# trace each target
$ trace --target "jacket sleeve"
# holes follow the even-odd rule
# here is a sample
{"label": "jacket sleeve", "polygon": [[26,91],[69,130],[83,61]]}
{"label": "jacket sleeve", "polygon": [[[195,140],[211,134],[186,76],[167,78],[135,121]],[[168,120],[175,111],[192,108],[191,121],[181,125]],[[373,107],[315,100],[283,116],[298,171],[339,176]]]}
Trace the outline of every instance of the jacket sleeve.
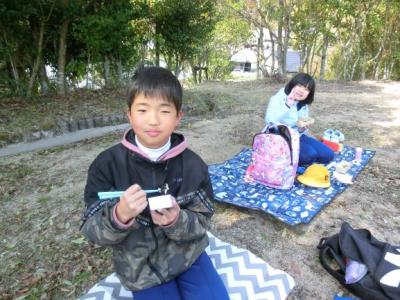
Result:
{"label": "jacket sleeve", "polygon": [[171,227],[164,227],[164,232],[169,238],[178,242],[186,242],[202,238],[206,233],[211,218],[214,212],[214,209],[211,202],[214,197],[210,178],[208,174],[208,170],[207,165],[204,164],[203,169],[204,178],[199,185],[197,189],[192,192],[179,196],[178,195],[177,201],[181,208],[179,216],[176,222]]}
{"label": "jacket sleeve", "polygon": [[[106,200],[99,200],[97,194],[100,191],[106,191],[114,189],[112,182],[103,172],[101,167],[97,166],[96,161],[89,168],[87,181],[84,194],[84,198],[86,206],[86,215],[88,215],[81,227],[81,232],[87,239],[96,244],[104,246],[118,244],[128,236],[135,227],[141,226],[135,222],[132,227],[126,228],[120,227],[114,219],[113,212],[114,207],[117,201],[103,202]],[[94,213],[89,213],[91,211]]]}
{"label": "jacket sleeve", "polygon": [[271,98],[268,104],[266,112],[265,119],[266,125],[270,122],[277,123],[282,123],[282,121],[281,121],[289,110],[291,108],[286,105],[286,95],[282,89],[278,93],[271,97]]}

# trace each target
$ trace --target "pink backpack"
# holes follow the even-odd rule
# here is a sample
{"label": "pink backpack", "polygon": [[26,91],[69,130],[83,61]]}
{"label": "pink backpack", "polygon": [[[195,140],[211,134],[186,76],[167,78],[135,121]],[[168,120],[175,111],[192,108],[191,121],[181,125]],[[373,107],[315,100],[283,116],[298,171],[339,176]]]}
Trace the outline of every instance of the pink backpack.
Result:
{"label": "pink backpack", "polygon": [[252,162],[246,171],[245,179],[249,181],[256,181],[271,187],[281,189],[288,189],[292,187],[296,174],[299,156],[299,134],[294,130],[284,125],[269,124],[263,132],[256,134],[253,139],[253,143]]}

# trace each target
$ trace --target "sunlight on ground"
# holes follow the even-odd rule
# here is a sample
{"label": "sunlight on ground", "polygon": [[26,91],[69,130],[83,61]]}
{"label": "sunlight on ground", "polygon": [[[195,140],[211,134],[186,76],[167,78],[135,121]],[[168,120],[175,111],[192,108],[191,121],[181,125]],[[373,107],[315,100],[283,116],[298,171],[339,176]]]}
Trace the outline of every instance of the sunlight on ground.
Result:
{"label": "sunlight on ground", "polygon": [[386,128],[395,127],[400,127],[400,117],[396,119],[391,121],[373,122],[374,126],[375,125],[381,126]]}
{"label": "sunlight on ground", "polygon": [[369,80],[363,80],[365,81],[360,81],[360,85],[372,86],[370,85],[376,86],[382,88],[382,92],[388,94],[392,94],[398,96],[396,97],[400,97],[400,82],[396,81],[386,82],[380,82]]}
{"label": "sunlight on ground", "polygon": [[379,82],[366,80],[360,82],[361,85],[372,86],[370,85],[376,86],[382,88],[382,93],[388,94],[397,96],[389,100],[384,100],[380,105],[376,105],[376,107],[381,108],[390,108],[390,114],[386,120],[378,121],[374,121],[372,124],[386,128],[395,127],[400,127],[400,82]]}
{"label": "sunlight on ground", "polygon": [[257,78],[256,72],[247,72],[235,71],[231,73],[232,78],[227,81],[245,81],[256,80]]}
{"label": "sunlight on ground", "polygon": [[213,218],[216,228],[220,229],[224,229],[229,228],[236,222],[242,220],[247,219],[250,217],[248,215],[244,214],[239,211],[235,209],[229,208],[230,209],[225,209],[224,211],[216,213]]}

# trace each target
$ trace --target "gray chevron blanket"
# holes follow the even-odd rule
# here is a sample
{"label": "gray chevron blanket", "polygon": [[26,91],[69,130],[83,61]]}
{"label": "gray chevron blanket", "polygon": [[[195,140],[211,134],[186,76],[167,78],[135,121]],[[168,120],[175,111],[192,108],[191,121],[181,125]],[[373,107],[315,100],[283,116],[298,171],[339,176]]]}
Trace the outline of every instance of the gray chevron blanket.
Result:
{"label": "gray chevron blanket", "polygon": [[[217,238],[208,232],[210,243],[206,251],[210,257],[217,271],[221,277],[228,291],[231,300],[245,300],[249,299],[256,300],[285,300],[295,285],[294,279],[288,274],[281,270],[273,268],[270,265],[247,250],[236,247]],[[121,284],[117,276],[113,273],[95,285],[84,295],[79,299],[84,300],[132,300],[132,293],[124,288]]]}

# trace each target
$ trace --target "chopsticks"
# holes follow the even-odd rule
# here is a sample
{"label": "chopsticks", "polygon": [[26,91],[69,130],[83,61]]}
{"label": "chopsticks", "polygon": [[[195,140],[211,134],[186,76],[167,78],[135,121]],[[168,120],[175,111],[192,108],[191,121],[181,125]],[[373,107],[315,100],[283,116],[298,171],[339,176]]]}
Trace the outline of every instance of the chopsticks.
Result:
{"label": "chopsticks", "polygon": [[[109,192],[98,192],[98,196],[100,200],[116,198],[118,198],[125,192],[123,191],[113,191]],[[144,190],[145,193],[147,194],[152,193],[161,192],[161,188],[157,188],[159,189]]]}

